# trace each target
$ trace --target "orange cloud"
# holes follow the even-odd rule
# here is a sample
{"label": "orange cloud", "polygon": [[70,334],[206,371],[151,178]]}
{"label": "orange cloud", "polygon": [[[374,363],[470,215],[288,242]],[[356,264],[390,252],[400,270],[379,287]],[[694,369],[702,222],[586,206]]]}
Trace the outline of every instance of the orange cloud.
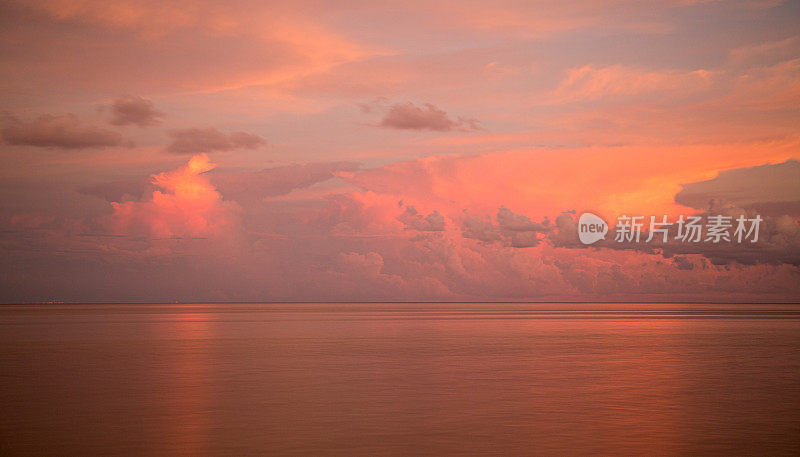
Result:
{"label": "orange cloud", "polygon": [[238,218],[238,206],[233,202],[223,200],[221,195],[202,174],[215,167],[204,153],[192,157],[187,164],[175,170],[158,174],[152,176],[152,184],[163,190],[154,190],[151,196],[140,201],[112,202],[113,212],[110,218],[110,224],[114,233],[160,237],[205,237],[223,235],[231,232]]}
{"label": "orange cloud", "polygon": [[623,213],[676,215],[693,211],[674,202],[674,198],[683,184],[711,178],[720,170],[786,160],[796,155],[796,142],[711,145],[598,147],[566,149],[523,149],[469,156],[435,156],[412,161],[394,163],[379,168],[356,173],[347,179],[355,185],[378,193],[396,195],[420,208],[450,210],[449,216],[466,209],[481,214],[493,214],[501,204],[534,218],[557,215],[562,211],[592,209],[610,217]]}
{"label": "orange cloud", "polygon": [[[18,0],[9,2],[10,13],[25,19],[11,19],[32,22],[26,27],[14,30],[6,39],[12,42],[25,42],[31,51],[24,55],[25,62],[4,62],[5,80],[12,79],[17,83],[47,80],[50,74],[57,74],[60,80],[95,89],[145,93],[153,90],[211,92],[264,84],[274,84],[328,70],[339,64],[360,59],[374,53],[323,23],[319,14],[308,15],[308,9],[280,3],[251,1],[221,2],[210,0],[183,0],[166,3],[125,0],[110,2],[95,0],[51,0],[34,3]],[[66,24],[74,34],[36,33],[34,23],[54,31]],[[53,42],[58,44],[58,56],[48,56]],[[88,55],[82,51],[90,42],[94,51]]]}

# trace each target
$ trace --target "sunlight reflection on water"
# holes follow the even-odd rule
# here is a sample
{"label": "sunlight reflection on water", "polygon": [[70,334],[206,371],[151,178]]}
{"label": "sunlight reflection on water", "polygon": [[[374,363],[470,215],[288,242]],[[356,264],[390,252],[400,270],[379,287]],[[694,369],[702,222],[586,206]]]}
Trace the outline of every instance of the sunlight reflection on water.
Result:
{"label": "sunlight reflection on water", "polygon": [[321,304],[37,305],[0,307],[0,449],[4,455],[576,455],[672,455],[679,454],[800,455],[800,305],[447,304]]}

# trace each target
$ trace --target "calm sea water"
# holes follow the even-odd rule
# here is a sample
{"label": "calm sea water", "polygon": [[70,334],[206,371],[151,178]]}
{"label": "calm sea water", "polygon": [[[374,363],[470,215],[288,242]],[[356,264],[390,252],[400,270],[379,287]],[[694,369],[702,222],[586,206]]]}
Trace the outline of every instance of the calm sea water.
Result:
{"label": "calm sea water", "polygon": [[0,455],[162,455],[213,456],[277,455],[319,456],[448,455],[800,455],[800,305],[455,304],[140,304],[132,305],[36,305],[0,307]]}

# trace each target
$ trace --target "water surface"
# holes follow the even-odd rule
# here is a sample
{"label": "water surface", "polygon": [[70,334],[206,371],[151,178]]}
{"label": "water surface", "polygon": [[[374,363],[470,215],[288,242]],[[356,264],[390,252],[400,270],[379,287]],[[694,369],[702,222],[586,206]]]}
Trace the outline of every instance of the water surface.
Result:
{"label": "water surface", "polygon": [[0,455],[193,455],[342,455],[800,455],[800,305],[529,304],[392,304],[237,304],[17,305],[0,307]]}

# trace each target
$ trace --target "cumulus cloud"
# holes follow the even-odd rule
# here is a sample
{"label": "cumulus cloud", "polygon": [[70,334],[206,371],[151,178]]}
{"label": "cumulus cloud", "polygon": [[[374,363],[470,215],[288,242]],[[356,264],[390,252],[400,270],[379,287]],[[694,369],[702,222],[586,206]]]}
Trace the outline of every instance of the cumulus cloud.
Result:
{"label": "cumulus cloud", "polygon": [[402,224],[398,220],[398,215],[397,199],[393,196],[367,191],[330,194],[325,197],[327,205],[314,213],[314,217],[309,220],[317,229],[328,230],[336,235],[357,236],[388,236],[399,235],[402,230]]}
{"label": "cumulus cloud", "polygon": [[475,217],[466,217],[462,222],[462,237],[474,239],[487,243],[490,243],[501,240],[500,236],[491,220],[487,218]]}
{"label": "cumulus cloud", "polygon": [[121,145],[123,136],[116,132],[92,126],[82,125],[76,116],[72,114],[60,116],[44,115],[29,121],[21,121],[13,118],[8,125],[2,129],[2,137],[8,144],[69,149],[98,148]]}
{"label": "cumulus cloud", "polygon": [[[17,216],[12,222],[19,226],[37,226],[36,232],[29,228],[7,260],[8,271],[18,271],[21,262],[28,271],[45,271],[61,282],[54,290],[79,290],[101,300],[106,292],[89,279],[99,273],[125,287],[124,292],[114,288],[119,297],[143,297],[155,290],[169,298],[210,296],[240,300],[422,300],[434,298],[492,300],[747,300],[753,298],[787,300],[797,297],[800,274],[793,265],[743,265],[739,263],[715,264],[699,254],[678,254],[670,258],[630,249],[558,248],[545,241],[523,250],[513,246],[510,236],[551,226],[501,207],[491,218],[474,218],[483,222],[481,229],[491,242],[480,242],[461,236],[455,229],[428,233],[411,243],[398,218],[409,206],[398,206],[396,197],[362,192],[341,194],[330,205],[342,208],[326,225],[311,223],[309,216],[320,209],[307,201],[281,200],[280,207],[265,205],[272,220],[290,212],[291,224],[254,227],[248,215],[237,221],[238,208],[218,196],[209,199],[207,181],[189,214],[173,208],[192,206],[191,199],[173,197],[180,192],[158,187],[174,205],[155,206],[153,194],[124,206],[136,208],[128,219],[117,213],[121,229],[108,232],[124,236],[102,237],[99,243],[82,236],[67,237],[46,229],[52,224],[38,218]],[[181,220],[199,214],[209,221],[232,220],[233,224],[209,231]],[[184,182],[190,188],[206,177],[202,167],[183,177],[179,169],[168,173],[173,183]],[[138,279],[133,284],[150,279],[153,288],[143,292],[130,285],[130,277]],[[247,237],[218,236],[239,228],[246,231]],[[81,275],[73,274],[69,266],[78,263],[84,268]],[[170,228],[159,235],[152,226]],[[343,222],[357,231],[342,231]],[[37,233],[37,249],[29,249]],[[42,246],[54,254],[41,256]],[[418,210],[415,215],[435,214]],[[785,229],[791,228],[791,221],[785,221]],[[194,240],[185,237],[214,237]]]}
{"label": "cumulus cloud", "polygon": [[542,239],[537,235],[549,233],[552,229],[549,221],[546,217],[541,223],[534,222],[524,215],[516,213],[501,205],[496,216],[497,224],[493,223],[489,218],[467,217],[462,221],[462,237],[476,239],[486,243],[491,243],[497,241],[502,241],[509,246],[519,248],[537,246]]}
{"label": "cumulus cloud", "polygon": [[339,254],[338,263],[339,271],[363,274],[370,276],[376,276],[380,274],[384,264],[384,261],[381,255],[375,252],[369,252],[365,254],[361,254],[356,252],[344,252]]}
{"label": "cumulus cloud", "polygon": [[225,200],[203,174],[215,167],[204,153],[191,158],[187,164],[175,170],[158,174],[152,176],[152,184],[158,188],[150,196],[138,201],[112,202],[113,213],[110,217],[109,224],[114,234],[120,234],[166,238],[171,237],[205,237],[228,234],[233,229],[237,219],[239,208],[235,203]]}
{"label": "cumulus cloud", "polygon": [[577,223],[574,217],[575,211],[563,212],[555,219],[555,226],[551,232],[547,236],[552,245],[558,247],[564,247],[575,248],[586,247],[579,241]]}
{"label": "cumulus cloud", "polygon": [[478,130],[478,120],[459,117],[455,120],[451,119],[448,114],[444,111],[431,104],[427,103],[422,107],[418,107],[414,103],[409,102],[404,104],[398,104],[392,105],[387,113],[379,124],[379,126],[396,129],[417,130],[449,131],[454,129],[469,130]]}
{"label": "cumulus cloud", "polygon": [[191,128],[169,132],[173,140],[167,148],[168,152],[179,154],[193,154],[220,151],[220,152],[229,151],[240,149],[254,149],[266,145],[266,140],[254,134],[243,132],[235,132],[226,134],[214,128]]}
{"label": "cumulus cloud", "polygon": [[708,268],[708,264],[706,260],[702,257],[686,255],[677,255],[672,258],[672,261],[676,268],[680,270],[693,270],[696,268]]}
{"label": "cumulus cloud", "polygon": [[110,123],[116,125],[135,125],[143,127],[159,124],[162,113],[156,110],[152,102],[141,97],[133,96],[124,96],[113,101],[111,105],[111,114]]}
{"label": "cumulus cloud", "polygon": [[[315,279],[316,284],[310,287],[316,287],[328,296],[341,297],[347,300],[353,300],[347,297],[359,296],[359,300],[414,300],[439,298],[449,296],[451,292],[438,280],[418,271],[411,275],[401,264],[398,272],[388,272],[383,255],[392,255],[391,253],[383,254],[376,251],[369,251],[363,254],[359,252],[343,251],[332,257],[332,268],[321,272]],[[397,267],[399,258],[394,257],[392,261]]]}
{"label": "cumulus cloud", "polygon": [[[635,251],[667,257],[678,255],[700,255],[717,265],[744,264],[783,264],[800,265],[800,208],[797,191],[798,163],[792,160],[774,165],[753,167],[722,173],[713,183],[685,184],[681,193],[681,177],[704,176],[697,171],[720,167],[734,155],[739,162],[752,159],[753,149],[730,145],[723,149],[685,146],[680,149],[654,147],[648,151],[669,151],[680,158],[659,162],[640,160],[646,149],[633,147],[520,151],[503,152],[464,157],[442,156],[397,163],[359,172],[347,179],[360,187],[437,207],[458,224],[462,237],[486,243],[514,247],[538,246],[545,237],[549,245],[581,252],[605,248],[617,251]],[[559,214],[578,205],[602,216],[613,226],[618,214],[653,216],[667,215],[674,223],[680,214],[717,215],[753,218],[757,213],[763,217],[759,242],[751,245],[676,242],[673,227],[669,243],[616,243],[613,234],[588,248],[578,240],[575,212]],[[479,217],[498,207],[501,200],[509,201],[507,208],[521,208],[522,212],[540,217],[560,214],[551,224],[540,223],[506,209],[496,210],[496,218]],[[791,148],[774,155],[786,157]],[[770,155],[760,150],[761,161]],[[461,210],[467,210],[467,216],[458,217]]]}
{"label": "cumulus cloud", "polygon": [[528,231],[533,232],[539,232],[543,233],[549,231],[549,220],[542,223],[533,222],[527,216],[520,214],[516,214],[512,211],[504,206],[501,206],[497,214],[498,225],[502,230],[516,232],[524,232]]}
{"label": "cumulus cloud", "polygon": [[438,211],[434,211],[426,216],[419,214],[414,206],[407,206],[405,212],[397,219],[405,224],[407,229],[411,229],[419,231],[432,232],[441,231],[445,231],[445,219]]}

